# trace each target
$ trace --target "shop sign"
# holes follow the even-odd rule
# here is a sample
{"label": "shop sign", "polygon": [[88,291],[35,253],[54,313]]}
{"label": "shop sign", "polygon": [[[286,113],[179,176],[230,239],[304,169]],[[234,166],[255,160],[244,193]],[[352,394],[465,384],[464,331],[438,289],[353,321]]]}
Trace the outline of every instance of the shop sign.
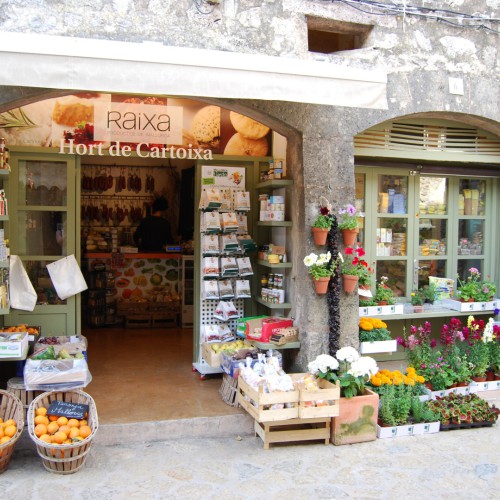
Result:
{"label": "shop sign", "polygon": [[245,168],[238,167],[216,166],[212,166],[204,165],[202,168],[202,181],[203,185],[210,185],[224,187],[236,187],[245,188]]}
{"label": "shop sign", "polygon": [[124,103],[99,101],[94,104],[94,141],[128,142],[136,143],[149,142],[156,144],[182,144],[183,108],[178,106]]}

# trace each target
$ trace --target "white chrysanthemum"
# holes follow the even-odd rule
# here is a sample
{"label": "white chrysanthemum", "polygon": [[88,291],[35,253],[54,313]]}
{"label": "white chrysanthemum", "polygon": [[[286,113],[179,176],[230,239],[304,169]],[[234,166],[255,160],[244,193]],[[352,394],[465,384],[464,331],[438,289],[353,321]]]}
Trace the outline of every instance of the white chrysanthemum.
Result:
{"label": "white chrysanthemum", "polygon": [[322,373],[326,373],[329,371],[334,371],[339,368],[339,364],[337,360],[333,357],[329,355],[324,354],[323,355],[319,355],[316,359],[308,364],[308,371],[313,374],[317,374],[320,370]]}
{"label": "white chrysanthemum", "polygon": [[345,361],[349,363],[353,363],[353,362],[358,360],[359,358],[359,354],[357,350],[352,347],[344,347],[340,349],[339,349],[336,354],[336,358],[340,361]]}
{"label": "white chrysanthemum", "polygon": [[488,343],[493,341],[493,326],[494,321],[492,317],[490,317],[488,322],[486,326],[485,327],[482,338],[483,342],[484,343]]}
{"label": "white chrysanthemum", "polygon": [[303,261],[306,266],[309,267],[315,264],[316,263],[318,258],[316,254],[312,253],[310,254],[304,258],[304,261]]}

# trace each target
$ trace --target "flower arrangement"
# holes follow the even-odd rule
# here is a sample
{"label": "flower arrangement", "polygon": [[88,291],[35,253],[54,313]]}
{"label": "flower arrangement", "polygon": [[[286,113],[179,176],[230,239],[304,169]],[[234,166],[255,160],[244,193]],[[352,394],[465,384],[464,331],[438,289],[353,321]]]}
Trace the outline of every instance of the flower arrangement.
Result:
{"label": "flower arrangement", "polygon": [[391,334],[387,327],[386,323],[377,318],[362,317],[359,321],[359,337],[361,342],[368,342],[383,341],[392,340]]}
{"label": "flower arrangement", "polygon": [[414,290],[411,294],[411,301],[412,305],[417,306],[421,305],[420,306],[424,304],[424,298],[422,293],[421,290]]}
{"label": "flower arrangement", "polygon": [[340,381],[341,397],[350,398],[364,393],[365,385],[370,379],[371,375],[375,374],[378,370],[378,366],[373,358],[365,356],[360,356],[357,350],[351,347],[345,347],[340,349],[336,352],[335,357],[328,355],[320,355],[313,361],[308,364],[308,371],[319,378],[323,378],[334,383]]}
{"label": "flower arrangement", "polygon": [[330,230],[333,223],[333,217],[331,204],[329,203],[327,199],[322,196],[320,198],[320,213],[314,222],[312,227]]}
{"label": "flower arrangement", "polygon": [[395,296],[393,290],[387,286],[388,277],[382,276],[377,284],[374,299],[375,303],[386,302],[388,306],[395,304]]}
{"label": "flower arrangement", "polygon": [[352,204],[348,204],[338,210],[339,217],[338,220],[338,228],[341,230],[348,229],[352,230],[358,228],[358,217],[363,217],[363,213],[358,213],[356,208]]}
{"label": "flower arrangement", "polygon": [[414,367],[408,367],[405,374],[398,370],[391,371],[386,369],[380,370],[370,378],[370,383],[374,388],[374,392],[379,392],[377,388],[387,385],[406,385],[416,387],[416,394],[418,395],[422,393],[422,387],[425,381],[425,378],[417,373]]}
{"label": "flower arrangement", "polygon": [[496,293],[497,289],[495,283],[489,279],[484,281],[481,280],[481,274],[477,268],[472,267],[468,270],[470,275],[464,280],[457,276],[457,288],[460,300],[465,302],[470,301],[475,301],[482,302],[492,300]]}
{"label": "flower arrangement", "polygon": [[468,342],[468,350],[467,348],[468,359],[471,364],[471,373],[472,377],[484,377],[489,366],[489,348],[488,344],[493,341],[493,318],[490,318],[486,326],[484,320],[476,320],[473,316],[469,316],[467,321],[468,333],[466,339]]}
{"label": "flower arrangement", "polygon": [[316,280],[320,278],[327,277],[331,277],[336,269],[337,263],[337,259],[331,259],[331,253],[327,252],[319,255],[312,253],[305,257],[303,261],[308,269],[311,276]]}

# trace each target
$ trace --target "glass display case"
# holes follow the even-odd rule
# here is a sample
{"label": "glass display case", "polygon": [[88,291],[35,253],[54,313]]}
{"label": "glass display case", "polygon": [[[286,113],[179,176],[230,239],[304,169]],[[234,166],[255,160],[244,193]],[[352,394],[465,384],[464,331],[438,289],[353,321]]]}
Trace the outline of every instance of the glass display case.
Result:
{"label": "glass display case", "polygon": [[486,194],[486,180],[482,179],[461,179],[459,183],[458,202],[458,215],[471,216],[485,216]]}
{"label": "glass display case", "polygon": [[399,175],[378,175],[378,213],[383,214],[387,213],[394,214],[408,214],[408,177]]}

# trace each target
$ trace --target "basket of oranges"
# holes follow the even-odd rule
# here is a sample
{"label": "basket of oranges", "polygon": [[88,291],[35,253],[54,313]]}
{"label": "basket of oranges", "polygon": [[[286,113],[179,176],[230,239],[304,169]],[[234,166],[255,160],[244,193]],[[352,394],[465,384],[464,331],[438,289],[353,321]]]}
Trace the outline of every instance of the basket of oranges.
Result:
{"label": "basket of oranges", "polygon": [[8,467],[15,445],[21,434],[24,427],[24,409],[23,405],[18,397],[4,390],[0,390],[0,473],[4,472]]}
{"label": "basket of oranges", "polygon": [[[95,404],[93,398],[88,394],[80,390],[61,392],[45,392],[36,397],[31,403],[28,410],[28,429],[30,437],[36,445],[37,451],[42,460],[44,466],[48,471],[63,474],[68,474],[76,472],[82,468],[84,464],[92,443],[93,438],[98,428],[98,418]],[[49,413],[50,404],[56,401],[88,405],[88,413],[82,419],[70,418]]]}

